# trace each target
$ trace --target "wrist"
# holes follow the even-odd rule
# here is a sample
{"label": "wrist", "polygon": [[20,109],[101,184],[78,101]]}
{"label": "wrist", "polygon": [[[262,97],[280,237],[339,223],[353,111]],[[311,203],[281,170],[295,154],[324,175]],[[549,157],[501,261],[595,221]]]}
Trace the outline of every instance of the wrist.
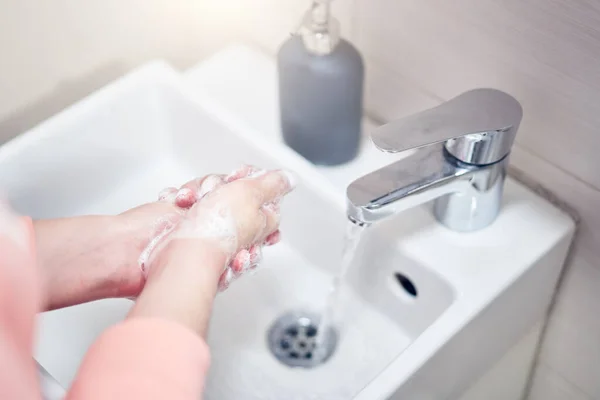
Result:
{"label": "wrist", "polygon": [[214,244],[208,241],[196,239],[173,239],[160,252],[153,261],[148,272],[148,278],[143,291],[138,298],[129,317],[156,317],[163,318],[177,322],[195,331],[203,337],[206,333],[213,301],[218,289],[218,281],[228,257]]}

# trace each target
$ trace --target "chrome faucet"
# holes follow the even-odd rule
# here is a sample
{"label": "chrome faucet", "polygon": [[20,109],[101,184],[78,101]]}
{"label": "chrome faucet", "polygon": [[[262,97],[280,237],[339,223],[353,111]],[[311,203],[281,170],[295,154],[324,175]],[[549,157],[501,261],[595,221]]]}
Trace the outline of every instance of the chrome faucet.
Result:
{"label": "chrome faucet", "polygon": [[478,230],[491,224],[499,214],[509,154],[522,117],[522,108],[518,101],[510,95],[495,89],[476,89],[464,93],[438,106],[389,123],[378,128],[372,133],[372,141],[381,151],[393,153],[416,149],[414,153],[398,161],[355,180],[347,187],[347,211],[349,220],[360,225],[368,225],[434,199],[434,216],[444,225],[453,230],[463,232]]}

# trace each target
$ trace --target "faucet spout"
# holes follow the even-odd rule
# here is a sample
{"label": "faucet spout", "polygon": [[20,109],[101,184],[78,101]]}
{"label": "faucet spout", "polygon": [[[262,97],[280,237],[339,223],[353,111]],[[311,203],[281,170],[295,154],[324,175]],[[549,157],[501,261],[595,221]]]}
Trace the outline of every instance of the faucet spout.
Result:
{"label": "faucet spout", "polygon": [[491,223],[499,213],[504,178],[505,160],[485,166],[476,166],[460,162],[446,152],[443,142],[418,149],[412,154],[392,164],[361,177],[350,184],[347,189],[347,213],[350,220],[360,225],[369,225],[390,216],[434,200],[434,212],[440,221],[455,230],[466,231],[478,229]]}
{"label": "faucet spout", "polygon": [[360,225],[367,225],[434,199],[434,214],[439,221],[452,230],[464,232],[481,229],[491,224],[499,213],[509,154],[522,117],[522,109],[518,101],[506,93],[493,89],[476,89],[464,93],[434,108],[391,122],[376,129],[372,134],[373,143],[384,152],[404,152],[412,149],[413,153],[399,161],[359,178],[347,187],[347,211],[349,220]]}

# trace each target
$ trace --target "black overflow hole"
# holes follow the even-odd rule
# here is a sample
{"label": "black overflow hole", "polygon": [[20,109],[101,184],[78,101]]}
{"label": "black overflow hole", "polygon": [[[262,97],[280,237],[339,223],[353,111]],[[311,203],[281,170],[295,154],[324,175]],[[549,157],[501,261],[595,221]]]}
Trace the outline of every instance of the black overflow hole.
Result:
{"label": "black overflow hole", "polygon": [[417,297],[418,293],[416,288],[412,281],[407,277],[404,275],[400,273],[395,273],[395,277],[398,282],[405,291],[408,294],[413,297]]}

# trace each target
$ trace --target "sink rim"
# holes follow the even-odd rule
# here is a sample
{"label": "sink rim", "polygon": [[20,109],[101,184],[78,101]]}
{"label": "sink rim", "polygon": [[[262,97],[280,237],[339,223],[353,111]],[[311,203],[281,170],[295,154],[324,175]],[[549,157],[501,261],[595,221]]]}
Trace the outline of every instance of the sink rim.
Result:
{"label": "sink rim", "polygon": [[[422,234],[399,237],[396,242],[403,254],[413,259],[420,265],[427,267],[440,274],[455,292],[455,301],[389,365],[374,380],[370,382],[356,398],[370,398],[375,392],[380,397],[391,394],[417,370],[451,338],[542,256],[561,240],[573,233],[575,225],[569,216],[561,212],[509,178],[506,187],[506,192],[517,199],[517,210],[506,213],[502,212],[495,225],[477,234],[480,239],[472,242],[481,244],[481,240],[501,236],[501,229],[511,228],[525,210],[533,220],[528,222],[530,230],[537,231],[544,239],[536,241],[535,245],[521,252],[521,259],[510,268],[499,266],[487,269],[491,273],[474,276],[462,263],[454,263],[454,268],[440,268],[439,257],[425,249],[429,245],[440,245],[447,250],[456,250],[457,233],[444,232],[442,227],[435,225],[424,231],[429,235],[425,240]],[[285,146],[263,138],[259,132],[245,125],[242,119],[234,115],[205,95],[200,94],[188,87],[175,70],[162,61],[156,61],[142,66],[108,86],[113,86],[135,74],[141,79],[159,80],[173,86],[213,115],[250,145],[272,150],[273,157],[298,172],[315,193],[345,213],[345,198],[307,161]],[[90,106],[90,99],[86,98],[20,136],[0,146],[0,164],[18,154],[20,150],[40,139],[44,124],[56,118],[64,118],[64,114],[77,107],[84,109]],[[413,224],[429,226],[432,216],[422,207],[403,214],[401,219]],[[99,92],[107,93],[107,86],[92,95],[97,96]],[[544,234],[542,228],[548,229]]]}

